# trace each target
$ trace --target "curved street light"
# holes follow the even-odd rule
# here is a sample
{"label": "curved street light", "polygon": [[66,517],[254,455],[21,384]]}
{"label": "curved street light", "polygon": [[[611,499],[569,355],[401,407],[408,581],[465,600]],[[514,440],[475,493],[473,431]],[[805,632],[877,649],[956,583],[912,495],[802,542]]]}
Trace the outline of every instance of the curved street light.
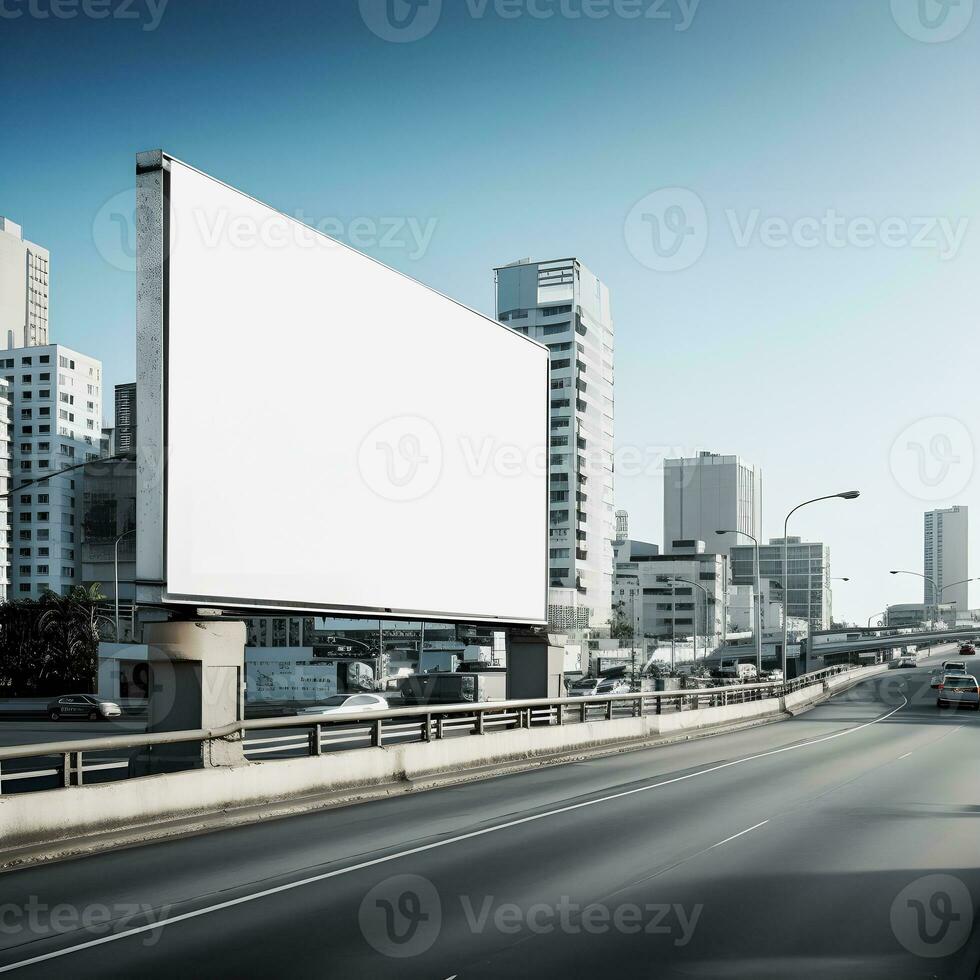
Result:
{"label": "curved street light", "polygon": [[757,672],[761,676],[762,671],[762,657],[763,647],[761,606],[762,602],[760,568],[760,544],[758,539],[750,533],[733,529],[720,529],[715,531],[716,535],[732,534],[741,534],[753,541],[754,545],[753,575],[754,581],[755,602],[754,629],[756,645]]}
{"label": "curved street light", "polygon": [[935,579],[922,573],[909,570],[890,570],[889,574],[893,575],[904,574],[910,575],[921,578],[932,586],[934,602],[933,603],[933,620],[934,625],[938,615],[938,607],[941,596],[937,585]]}
{"label": "curved street light", "polygon": [[[788,595],[789,591],[788,580],[788,525],[790,517],[797,511],[803,507],[824,500],[837,499],[852,500],[860,496],[860,490],[851,490],[834,494],[826,495],[804,501],[792,508],[787,514],[784,521],[783,550],[783,579],[784,583],[782,610],[783,614],[782,635],[782,666],[784,679],[788,679],[787,665],[788,661]],[[807,572],[809,592],[809,567]]]}
{"label": "curved street light", "polygon": [[[708,591],[701,585],[692,581],[679,577],[672,577],[669,581],[672,587],[673,596],[672,597],[672,622],[676,620],[676,591],[674,587],[677,583],[681,583],[693,586],[698,589],[704,594],[705,608],[706,634],[707,632],[708,608]],[[695,665],[697,661],[697,611],[695,602],[695,607],[693,621],[694,625],[693,636],[693,656]],[[706,636],[706,650],[707,648],[707,634]]]}
{"label": "curved street light", "polygon": [[890,574],[894,575],[901,574],[907,574],[919,577],[930,583],[932,587],[934,600],[933,604],[934,614],[934,622],[939,618],[942,601],[942,595],[948,589],[964,584],[979,580],[975,577],[969,578],[938,587],[935,579],[922,573],[908,570],[890,570]]}
{"label": "curved street light", "polygon": [[87,466],[110,461],[128,461],[133,462],[137,459],[133,452],[127,452],[106,456],[100,456],[90,460],[74,464],[25,482],[0,493],[0,498],[8,497],[18,491],[37,484],[46,483],[52,479]]}

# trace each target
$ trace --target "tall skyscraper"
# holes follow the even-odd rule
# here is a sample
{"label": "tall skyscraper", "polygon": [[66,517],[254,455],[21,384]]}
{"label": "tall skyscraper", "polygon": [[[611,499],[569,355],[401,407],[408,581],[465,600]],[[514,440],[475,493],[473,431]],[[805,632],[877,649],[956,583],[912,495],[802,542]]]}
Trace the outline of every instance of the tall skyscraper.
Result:
{"label": "tall skyscraper", "polygon": [[[924,601],[926,605],[954,602],[956,613],[965,613],[969,608],[969,587],[965,580],[969,577],[968,564],[968,506],[956,506],[946,509],[937,509],[924,514]],[[933,581],[939,593],[933,590]]]}
{"label": "tall skyscraper", "polygon": [[59,345],[47,345],[6,351],[0,359],[11,402],[12,481],[16,485],[42,477],[53,477],[47,482],[23,488],[9,497],[12,522],[11,558],[11,598],[37,598],[47,590],[64,593],[81,584],[81,470],[57,477],[58,470],[98,458],[100,454],[101,424],[101,362]]}
{"label": "tall skyscraper", "polygon": [[49,276],[49,251],[23,238],[21,227],[8,219],[0,217],[0,349],[10,349],[48,344]]}
{"label": "tall skyscraper", "polygon": [[725,456],[703,451],[693,458],[668,459],[664,462],[664,548],[671,548],[671,542],[681,540],[703,540],[709,551],[727,554],[734,545],[746,543],[746,539],[734,534],[716,535],[717,530],[735,530],[751,534],[761,541],[762,493],[762,474],[759,468],[735,456]]}
{"label": "tall skyscraper", "polygon": [[115,385],[115,411],[113,440],[115,453],[135,453],[136,449],[137,405],[137,389],[136,382]]}
{"label": "tall skyscraper", "polygon": [[608,288],[575,257],[548,261],[523,260],[495,269],[497,319],[549,347],[551,355],[549,618],[554,630],[608,629],[611,612],[614,524],[613,483],[614,369],[613,365],[614,337]]}

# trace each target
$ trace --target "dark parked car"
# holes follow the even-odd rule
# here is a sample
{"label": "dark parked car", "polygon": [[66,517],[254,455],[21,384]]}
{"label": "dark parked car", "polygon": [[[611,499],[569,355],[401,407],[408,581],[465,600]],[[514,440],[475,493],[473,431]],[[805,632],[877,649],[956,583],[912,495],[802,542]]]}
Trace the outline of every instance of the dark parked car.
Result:
{"label": "dark parked car", "polygon": [[63,696],[49,703],[47,709],[51,721],[58,721],[64,718],[76,718],[96,721],[120,717],[121,713],[120,707],[117,703],[86,694]]}
{"label": "dark parked car", "polygon": [[968,656],[975,655],[976,651],[973,643],[967,642],[962,645],[959,652],[960,656]]}

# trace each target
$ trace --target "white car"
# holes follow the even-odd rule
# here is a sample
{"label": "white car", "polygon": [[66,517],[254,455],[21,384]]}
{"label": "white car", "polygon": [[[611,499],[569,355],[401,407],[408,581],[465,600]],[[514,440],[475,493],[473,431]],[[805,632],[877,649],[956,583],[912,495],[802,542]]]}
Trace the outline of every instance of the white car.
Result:
{"label": "white car", "polygon": [[363,693],[361,694],[343,694],[330,697],[324,700],[321,704],[301,709],[298,713],[302,715],[323,715],[356,714],[365,712],[389,710],[389,703],[383,696],[375,694]]}
{"label": "white car", "polygon": [[630,692],[630,683],[623,678],[598,678],[586,677],[578,680],[572,684],[568,691],[568,697],[579,697],[608,696],[618,694],[625,694]]}

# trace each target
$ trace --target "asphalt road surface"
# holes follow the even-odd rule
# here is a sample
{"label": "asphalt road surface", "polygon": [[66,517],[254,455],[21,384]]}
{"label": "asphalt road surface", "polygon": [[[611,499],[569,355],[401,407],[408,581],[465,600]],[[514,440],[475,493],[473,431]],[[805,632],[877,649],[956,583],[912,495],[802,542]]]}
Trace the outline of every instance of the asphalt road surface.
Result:
{"label": "asphalt road surface", "polygon": [[937,709],[927,666],[890,672],[789,721],[724,735],[109,853],[0,876],[0,968],[28,977],[251,977],[424,978],[430,980],[527,977],[878,978],[975,977],[980,951],[975,925],[980,894],[980,714]]}

